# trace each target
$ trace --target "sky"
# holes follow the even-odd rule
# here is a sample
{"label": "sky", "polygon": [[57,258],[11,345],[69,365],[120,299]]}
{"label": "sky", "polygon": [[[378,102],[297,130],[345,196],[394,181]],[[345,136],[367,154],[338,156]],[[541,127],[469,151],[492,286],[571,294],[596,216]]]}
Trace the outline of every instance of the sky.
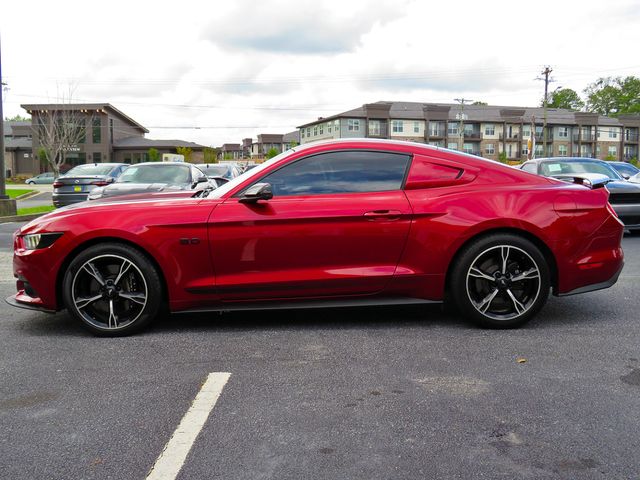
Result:
{"label": "sky", "polygon": [[149,129],[148,138],[188,140],[212,147],[265,133],[288,133],[303,124],[377,101],[400,101],[453,103],[456,97],[506,106],[538,106],[544,93],[544,82],[536,79],[547,65],[553,69],[550,90],[569,87],[579,92],[601,76],[640,76],[640,0],[539,0],[535,2],[488,0],[429,1],[425,0],[276,0],[178,1],[112,0],[100,2],[62,0],[52,1],[20,0],[3,2],[0,12],[0,30],[4,116],[25,115],[20,103],[56,103],[60,101],[110,103]]}

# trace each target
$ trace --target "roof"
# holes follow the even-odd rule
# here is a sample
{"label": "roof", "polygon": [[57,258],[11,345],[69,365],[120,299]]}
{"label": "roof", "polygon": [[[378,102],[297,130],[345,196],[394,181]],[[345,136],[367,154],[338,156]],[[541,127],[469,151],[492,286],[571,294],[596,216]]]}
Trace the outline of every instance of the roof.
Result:
{"label": "roof", "polygon": [[113,147],[115,149],[132,149],[167,148],[186,147],[195,150],[201,150],[207,147],[196,143],[180,140],[156,140],[143,137],[134,136],[121,139],[114,142]]}
{"label": "roof", "polygon": [[31,111],[44,110],[102,110],[109,111],[113,114],[120,117],[128,123],[139,129],[145,133],[149,133],[149,130],[110,104],[108,103],[64,103],[62,104],[22,104],[21,107],[31,113]]}
{"label": "roof", "polygon": [[220,147],[222,152],[237,151],[241,151],[242,149],[240,144],[233,144],[225,143]]}
{"label": "roof", "polygon": [[30,133],[31,125],[31,121],[3,121],[4,136],[12,136],[22,134],[26,134],[26,128]]}
{"label": "roof", "polygon": [[13,138],[5,139],[5,148],[8,150],[14,150],[19,149],[32,150],[32,139],[27,137],[19,137],[17,138]]}
{"label": "roof", "polygon": [[283,141],[283,134],[258,134],[257,137],[257,143],[282,143]]}
{"label": "roof", "polygon": [[[327,117],[299,126],[298,128],[303,128],[339,118],[367,118],[368,110],[376,113],[375,117],[380,118],[424,120],[431,110],[444,114],[443,120],[458,120],[457,116],[461,111],[460,104],[409,102],[399,102],[380,101],[372,104],[365,104],[360,107]],[[544,109],[540,107],[524,107],[481,105],[464,105],[465,120],[473,122],[498,122],[510,121],[509,116],[518,122],[522,121],[530,122],[533,116],[537,123],[541,123],[544,116]],[[617,126],[624,125],[619,119],[591,113],[579,112],[563,109],[547,108],[547,124],[564,124],[568,125],[591,124]],[[380,117],[380,112],[384,112],[383,117]]]}

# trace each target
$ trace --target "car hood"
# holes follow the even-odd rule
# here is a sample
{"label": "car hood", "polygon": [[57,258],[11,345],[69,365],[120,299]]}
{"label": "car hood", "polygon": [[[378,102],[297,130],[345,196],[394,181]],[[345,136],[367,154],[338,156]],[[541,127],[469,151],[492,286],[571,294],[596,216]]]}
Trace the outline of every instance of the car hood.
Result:
{"label": "car hood", "polygon": [[606,183],[606,188],[612,193],[635,193],[640,194],[640,184],[630,182],[621,180],[614,180]]}

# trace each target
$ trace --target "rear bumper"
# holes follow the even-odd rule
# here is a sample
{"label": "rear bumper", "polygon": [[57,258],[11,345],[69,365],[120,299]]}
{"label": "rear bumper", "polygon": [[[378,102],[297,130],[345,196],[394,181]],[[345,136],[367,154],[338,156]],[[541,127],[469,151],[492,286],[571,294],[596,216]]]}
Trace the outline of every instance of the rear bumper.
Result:
{"label": "rear bumper", "polygon": [[586,285],[564,293],[559,293],[558,296],[568,296],[578,294],[586,293],[590,292],[604,289],[609,288],[614,285],[617,281],[622,271],[624,266],[624,262],[623,261],[618,270],[612,277],[605,281],[589,285]]}
{"label": "rear bumper", "polygon": [[61,207],[73,204],[82,202],[87,200],[89,193],[85,192],[86,193],[76,193],[58,194],[54,193],[52,196],[52,202],[55,207]]}
{"label": "rear bumper", "polygon": [[620,220],[624,223],[626,229],[631,230],[640,230],[640,204],[611,204],[614,210],[618,216]]}

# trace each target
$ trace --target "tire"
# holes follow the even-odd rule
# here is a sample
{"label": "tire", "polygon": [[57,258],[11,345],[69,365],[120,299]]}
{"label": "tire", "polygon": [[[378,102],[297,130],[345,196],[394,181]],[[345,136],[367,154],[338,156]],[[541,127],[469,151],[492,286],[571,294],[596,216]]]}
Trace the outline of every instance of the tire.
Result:
{"label": "tire", "polygon": [[133,247],[117,243],[107,243],[92,246],[81,252],[71,262],[63,278],[63,300],[69,312],[94,334],[101,336],[123,336],[137,332],[154,320],[163,304],[163,289],[160,274],[150,260],[143,254]]}
{"label": "tire", "polygon": [[30,185],[34,185],[36,183],[33,181],[28,181],[30,182],[25,182]]}
{"label": "tire", "polygon": [[475,240],[461,251],[452,268],[449,287],[451,299],[463,315],[481,326],[491,328],[514,328],[524,325],[542,308],[548,299],[550,288],[550,278],[549,267],[542,253],[533,243],[522,237],[511,234],[493,234]]}

